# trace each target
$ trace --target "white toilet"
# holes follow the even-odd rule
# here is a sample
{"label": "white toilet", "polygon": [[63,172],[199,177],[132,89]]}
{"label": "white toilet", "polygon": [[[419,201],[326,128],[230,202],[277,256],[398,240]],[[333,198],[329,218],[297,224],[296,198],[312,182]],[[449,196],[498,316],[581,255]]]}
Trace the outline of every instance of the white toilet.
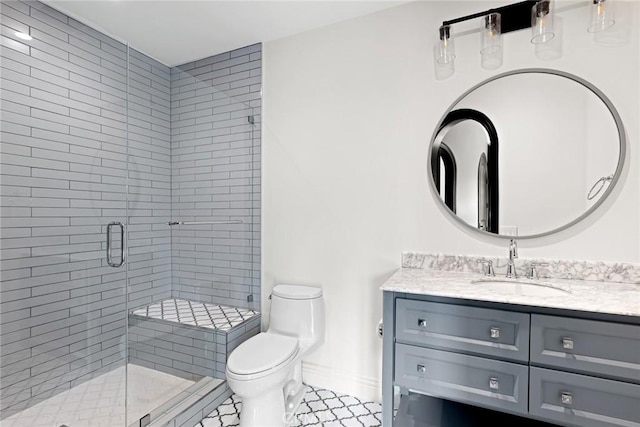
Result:
{"label": "white toilet", "polygon": [[233,392],[239,396],[242,402],[240,421],[240,427],[259,427],[284,426],[292,419],[305,393],[305,389],[302,383],[301,363],[302,359],[317,349],[324,342],[325,318],[324,304],[321,288],[295,285],[277,285],[272,289],[270,319],[268,330],[249,339],[237,347],[229,356],[226,367],[226,375],[228,383]]}

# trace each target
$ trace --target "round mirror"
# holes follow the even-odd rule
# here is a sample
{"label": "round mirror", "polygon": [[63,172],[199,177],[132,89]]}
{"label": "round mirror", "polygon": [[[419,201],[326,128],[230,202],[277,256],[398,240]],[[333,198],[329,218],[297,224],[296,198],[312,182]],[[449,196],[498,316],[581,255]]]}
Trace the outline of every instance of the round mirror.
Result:
{"label": "round mirror", "polygon": [[529,69],[505,73],[481,83],[465,93],[448,109],[438,126],[431,142],[428,165],[432,186],[438,198],[455,218],[473,229],[499,236],[538,237],[564,229],[586,217],[602,203],[618,180],[624,161],[626,145],[623,127],[619,115],[607,97],[589,83],[573,75],[551,70]]}

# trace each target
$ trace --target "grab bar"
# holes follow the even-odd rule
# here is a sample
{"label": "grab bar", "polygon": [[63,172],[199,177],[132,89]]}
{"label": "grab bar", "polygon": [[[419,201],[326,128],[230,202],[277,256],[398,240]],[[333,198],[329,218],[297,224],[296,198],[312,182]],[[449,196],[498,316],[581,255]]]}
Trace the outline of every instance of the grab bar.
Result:
{"label": "grab bar", "polygon": [[187,221],[171,221],[167,223],[169,226],[184,225],[196,225],[219,224],[241,224],[244,222],[241,220],[230,220],[228,221],[203,221],[199,222]]}
{"label": "grab bar", "polygon": [[[112,267],[121,267],[125,263],[126,259],[125,251],[126,247],[125,226],[122,222],[110,222],[107,226],[106,234],[107,232],[106,256],[107,264]],[[113,262],[111,254],[111,228],[114,226],[119,226],[120,228],[121,241],[120,254],[120,263]]]}

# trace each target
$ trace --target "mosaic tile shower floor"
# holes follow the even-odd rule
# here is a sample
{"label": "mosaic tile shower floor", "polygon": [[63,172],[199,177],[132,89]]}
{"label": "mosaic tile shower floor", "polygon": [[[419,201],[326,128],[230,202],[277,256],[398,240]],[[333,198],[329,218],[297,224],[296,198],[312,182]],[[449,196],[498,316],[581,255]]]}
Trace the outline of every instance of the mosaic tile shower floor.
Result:
{"label": "mosaic tile shower floor", "polygon": [[[127,421],[131,423],[162,404],[170,397],[191,386],[194,382],[140,366],[129,364],[125,372],[124,366],[99,376],[50,398],[1,421],[0,427],[57,427],[63,425],[71,427],[104,427],[125,426],[125,408],[127,412]],[[124,399],[128,390],[128,400]]]}
{"label": "mosaic tile shower floor", "polygon": [[[307,386],[308,390],[291,425],[297,427],[378,427],[382,425],[381,404],[373,402],[364,402],[354,397],[340,394],[327,390]],[[237,396],[233,395],[223,403],[215,410],[194,427],[232,427],[239,426],[239,416],[241,409],[241,402]]]}

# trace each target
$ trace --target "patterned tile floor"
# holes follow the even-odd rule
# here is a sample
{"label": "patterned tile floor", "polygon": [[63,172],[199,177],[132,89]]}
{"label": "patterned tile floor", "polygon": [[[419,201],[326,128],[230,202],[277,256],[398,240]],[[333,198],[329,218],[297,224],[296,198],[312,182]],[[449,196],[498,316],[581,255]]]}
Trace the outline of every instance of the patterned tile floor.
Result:
{"label": "patterned tile floor", "polygon": [[132,314],[140,316],[198,326],[208,328],[222,330],[228,330],[248,319],[256,315],[256,311],[207,303],[198,302],[178,299],[168,299],[134,310]]}
{"label": "patterned tile floor", "polygon": [[[308,390],[291,425],[297,427],[336,427],[340,426],[347,427],[377,427],[382,425],[381,404],[373,402],[363,402],[354,397],[340,394],[330,391],[308,386]],[[239,426],[239,415],[241,408],[241,403],[237,396],[233,395],[194,427],[228,427]]]}

